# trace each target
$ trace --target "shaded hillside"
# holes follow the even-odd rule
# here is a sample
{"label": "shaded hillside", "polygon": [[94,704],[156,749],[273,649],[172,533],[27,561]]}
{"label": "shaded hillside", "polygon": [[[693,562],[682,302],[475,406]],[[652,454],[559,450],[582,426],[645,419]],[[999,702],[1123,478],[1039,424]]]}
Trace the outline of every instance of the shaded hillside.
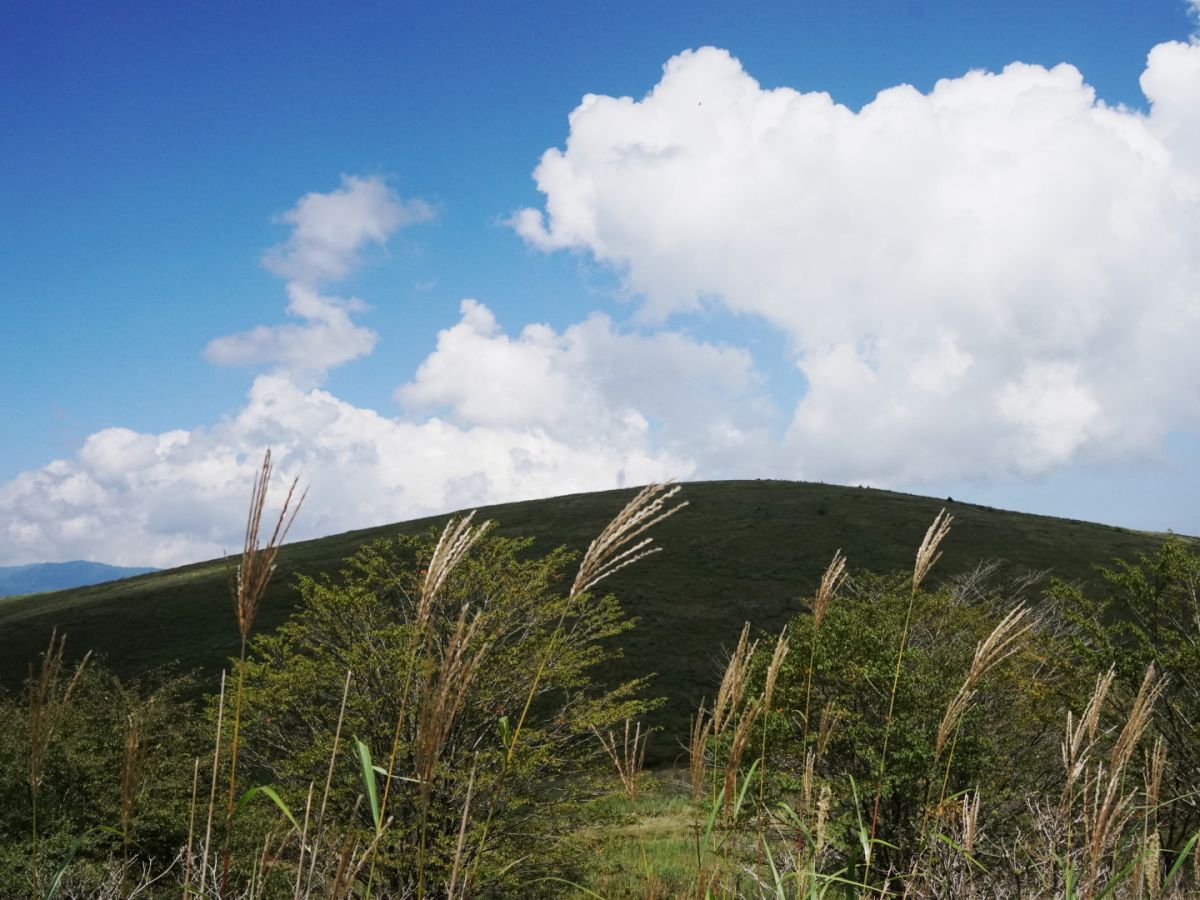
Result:
{"label": "shaded hillside", "polygon": [[78,560],[59,563],[41,563],[18,566],[0,567],[0,597],[59,590],[98,584],[157,571],[152,568],[145,567],[137,568],[113,566],[101,563]]}
{"label": "shaded hillside", "polygon": [[[766,480],[692,483],[680,492],[691,506],[656,529],[663,552],[620,573],[604,584],[640,622],[623,640],[624,658],[604,676],[611,683],[650,672],[657,673],[654,692],[671,698],[660,719],[667,736],[685,732],[688,712],[702,694],[711,693],[716,660],[746,620],[761,628],[776,628],[801,608],[835,549],[842,548],[852,570],[910,569],[915,549],[936,512],[945,505],[956,519],[936,573],[943,576],[969,570],[982,560],[1005,559],[1004,575],[1046,569],[1061,577],[1096,584],[1095,566],[1154,549],[1162,535],[877,490]],[[16,685],[55,627],[68,634],[71,651],[96,650],[117,672],[129,676],[166,663],[200,669],[209,679],[237,648],[226,561],[216,560],[97,586],[0,601],[0,676],[9,687]],[[533,537],[539,550],[562,544],[582,550],[633,493],[625,489],[481,508],[479,517],[496,519],[501,534]],[[257,621],[259,629],[275,627],[295,608],[294,574],[332,571],[365,540],[441,526],[445,516],[352,532],[290,545],[281,552],[279,571]],[[656,755],[674,755],[675,738],[662,738]]]}

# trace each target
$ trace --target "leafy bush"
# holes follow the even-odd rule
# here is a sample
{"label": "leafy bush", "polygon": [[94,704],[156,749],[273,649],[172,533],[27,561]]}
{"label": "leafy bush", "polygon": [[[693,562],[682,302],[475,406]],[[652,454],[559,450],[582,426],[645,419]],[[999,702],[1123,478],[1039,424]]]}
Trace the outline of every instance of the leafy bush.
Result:
{"label": "leafy bush", "polygon": [[[877,863],[902,867],[915,851],[927,809],[970,789],[986,796],[993,816],[1015,828],[1023,821],[1032,772],[1052,772],[1057,762],[1062,710],[1074,684],[1059,640],[1044,623],[1028,630],[1012,646],[1013,653],[980,678],[960,719],[940,730],[947,710],[972,668],[975,651],[1017,600],[1010,595],[982,589],[977,577],[913,594],[909,577],[867,575],[853,577],[829,607],[818,627],[808,613],[797,616],[787,628],[789,651],[779,670],[768,717],[765,767],[779,795],[799,787],[809,753],[814,775],[837,787],[833,817],[845,830],[856,821],[850,789],[851,778],[865,799],[863,819],[870,824],[873,793],[880,795],[875,837],[880,841]],[[889,696],[903,624],[911,606],[910,627],[889,724]],[[760,650],[755,665],[760,685],[772,654],[769,646]],[[887,760],[880,758],[888,730]]]}
{"label": "leafy bush", "polygon": [[[615,652],[606,642],[631,626],[612,596],[569,595],[565,574],[571,555],[560,549],[540,558],[528,556],[529,541],[485,537],[455,566],[430,602],[425,584],[434,561],[434,535],[375,543],[355,554],[338,578],[301,579],[302,611],[276,633],[256,638],[246,665],[242,754],[250,779],[275,786],[294,808],[303,808],[309,784],[325,768],[338,730],[363,742],[382,773],[380,819],[395,818],[378,854],[377,882],[386,895],[404,895],[419,883],[445,885],[455,866],[495,892],[577,869],[577,847],[571,839],[580,803],[591,794],[599,747],[590,734],[646,709],[637,681],[603,693],[593,686],[592,672]],[[341,765],[334,772],[329,807],[347,818],[364,783],[352,766]],[[369,810],[363,808],[357,825],[368,832],[375,826]],[[350,689],[342,711],[343,674],[351,672]],[[532,705],[523,723],[520,717],[532,691]],[[512,746],[520,722],[519,746]]]}
{"label": "leafy bush", "polygon": [[1121,561],[1102,571],[1108,590],[1098,596],[1089,596],[1076,587],[1056,582],[1051,593],[1063,606],[1076,629],[1075,652],[1084,665],[1095,672],[1115,666],[1117,688],[1112,699],[1126,709],[1148,666],[1153,665],[1166,678],[1153,723],[1164,742],[1170,759],[1163,794],[1173,799],[1159,811],[1164,847],[1178,849],[1200,828],[1200,551],[1178,537],[1170,537],[1154,554],[1141,554],[1136,561]]}
{"label": "leafy bush", "polygon": [[[42,879],[73,857],[79,866],[100,865],[112,855],[128,852],[161,865],[170,864],[186,841],[192,774],[192,753],[205,742],[202,722],[185,697],[195,689],[189,679],[163,678],[124,683],[93,660],[81,672],[68,702],[62,703],[52,741],[45,751],[37,814]],[[30,709],[27,699],[0,695],[0,897],[30,894],[33,813],[30,786]]]}

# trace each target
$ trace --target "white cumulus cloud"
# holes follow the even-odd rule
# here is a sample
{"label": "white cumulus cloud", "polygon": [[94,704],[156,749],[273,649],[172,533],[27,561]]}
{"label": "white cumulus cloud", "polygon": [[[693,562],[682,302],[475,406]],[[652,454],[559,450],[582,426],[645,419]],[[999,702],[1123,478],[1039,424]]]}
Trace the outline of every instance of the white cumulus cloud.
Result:
{"label": "white cumulus cloud", "polygon": [[804,387],[785,443],[798,475],[883,482],[1041,472],[1083,460],[1132,458],[1153,452],[1169,427],[1195,427],[1200,411],[1193,386],[1200,374],[1200,44],[1167,43],[1152,50],[1142,80],[1150,113],[1105,105],[1074,67],[1012,64],[999,73],[977,71],[941,81],[926,95],[904,84],[884,91],[857,113],[822,93],[762,88],[728,52],[710,47],[678,55],[665,66],[662,80],[641,100],[588,95],[572,114],[565,147],[546,151],[535,173],[545,208],[519,210],[511,223],[530,244],[543,250],[583,250],[617,269],[651,320],[712,304],[759,317],[788,335]]}
{"label": "white cumulus cloud", "polygon": [[526,326],[515,339],[505,334],[488,308],[471,299],[462,302],[460,323],[439,333],[436,350],[420,365],[412,382],[398,389],[397,398],[412,412],[435,412],[459,424],[548,430],[571,441],[586,442],[600,437],[642,432],[654,426],[656,442],[676,453],[699,459],[711,477],[764,465],[773,408],[760,393],[760,378],[747,351],[692,340],[676,332],[661,331],[646,335],[620,332],[606,315],[596,314],[559,332],[540,324]]}
{"label": "white cumulus cloud", "polygon": [[308,284],[344,278],[358,263],[361,249],[371,243],[382,244],[396,228],[428,221],[435,215],[432,206],[420,199],[402,200],[378,177],[343,176],[341,188],[327,193],[312,192],[306,195],[292,208],[278,217],[278,221],[292,226],[292,232],[287,241],[269,250],[262,261],[268,269],[283,278]]}
{"label": "white cumulus cloud", "polygon": [[[471,506],[694,476],[701,467],[715,468],[734,451],[763,442],[752,433],[760,417],[743,413],[757,404],[757,380],[748,355],[667,333],[644,336],[622,333],[600,316],[558,333],[545,326],[527,326],[515,340],[505,335],[482,303],[464,301],[461,321],[440,334],[437,347],[399,393],[409,411],[390,417],[304,385],[284,372],[257,376],[241,409],[212,426],[149,435],[115,427],[92,434],[73,459],[57,461],[0,485],[0,563],[90,558],[118,564],[171,565],[237,551],[249,483],[265,449],[271,447],[281,484],[297,476],[312,485],[293,537],[317,536]],[[705,393],[702,409],[681,401],[689,385]]]}

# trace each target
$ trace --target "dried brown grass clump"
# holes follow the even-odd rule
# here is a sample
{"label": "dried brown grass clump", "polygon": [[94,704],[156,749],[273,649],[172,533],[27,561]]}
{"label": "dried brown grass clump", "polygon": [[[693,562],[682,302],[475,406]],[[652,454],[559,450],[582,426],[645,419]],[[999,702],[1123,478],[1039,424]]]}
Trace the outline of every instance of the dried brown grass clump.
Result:
{"label": "dried brown grass clump", "polygon": [[603,732],[594,727],[591,729],[615,767],[619,780],[626,795],[632,803],[638,799],[644,764],[648,732],[643,732],[641,722],[633,723],[627,717],[624,721],[624,730],[620,742],[611,729]]}
{"label": "dried brown grass clump", "polygon": [[1158,833],[1154,825],[1154,811],[1167,756],[1160,740],[1150,752],[1142,782],[1145,795],[1155,800],[1140,808],[1137,802],[1140,791],[1128,778],[1130,764],[1151,723],[1154,707],[1166,685],[1152,663],[1147,669],[1109,752],[1100,758],[1100,714],[1115,677],[1113,668],[1098,678],[1086,708],[1077,721],[1069,712],[1062,747],[1064,788],[1058,811],[1046,828],[1047,843],[1061,848],[1057,855],[1078,878],[1077,896],[1083,900],[1098,896],[1106,880],[1114,876],[1121,850],[1129,850],[1127,835],[1130,824],[1140,812],[1143,816],[1140,845],[1134,848],[1138,854],[1136,886],[1139,892],[1147,879],[1158,886]]}
{"label": "dried brown grass clump", "polygon": [[706,711],[702,703],[692,721],[689,746],[689,765],[694,796],[699,799],[703,792],[707,766],[706,759],[708,745],[710,740],[723,734],[732,722],[744,696],[748,683],[750,664],[759,642],[749,640],[750,624],[745,623],[736,646],[727,663],[711,710]]}

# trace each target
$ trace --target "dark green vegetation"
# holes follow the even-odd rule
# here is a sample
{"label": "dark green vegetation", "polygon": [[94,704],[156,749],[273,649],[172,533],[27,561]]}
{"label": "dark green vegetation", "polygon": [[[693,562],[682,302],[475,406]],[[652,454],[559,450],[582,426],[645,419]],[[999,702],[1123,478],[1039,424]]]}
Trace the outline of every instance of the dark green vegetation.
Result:
{"label": "dark green vegetation", "polygon": [[[714,664],[746,620],[758,629],[777,629],[802,608],[834,551],[841,548],[853,572],[909,570],[916,544],[937,511],[944,506],[957,520],[934,577],[971,570],[982,561],[1002,560],[1001,578],[1042,570],[1087,587],[1101,584],[1095,567],[1154,549],[1163,536],[1088,523],[1008,512],[986,507],[878,490],[764,480],[692,483],[683,488],[687,511],[663,523],[657,537],[665,552],[615,576],[605,584],[638,625],[619,640],[624,657],[609,664],[604,677],[610,685],[656,672],[651,691],[669,700],[654,720],[663,730],[651,740],[650,756],[670,760],[680,754],[690,711],[713,688]],[[94,649],[118,675],[131,676],[171,663],[181,671],[196,669],[207,684],[238,650],[237,629],[229,597],[229,571],[237,559],[206,562],[110,584],[28,598],[0,600],[0,681],[16,687],[55,626],[69,634],[68,655]],[[633,492],[627,489],[480,508],[477,519],[495,519],[500,535],[533,537],[533,552],[545,553],[561,544],[580,553]],[[298,606],[296,578],[334,571],[366,541],[441,528],[444,516],[342,534],[285,546],[255,627],[264,632],[278,627]]]}

